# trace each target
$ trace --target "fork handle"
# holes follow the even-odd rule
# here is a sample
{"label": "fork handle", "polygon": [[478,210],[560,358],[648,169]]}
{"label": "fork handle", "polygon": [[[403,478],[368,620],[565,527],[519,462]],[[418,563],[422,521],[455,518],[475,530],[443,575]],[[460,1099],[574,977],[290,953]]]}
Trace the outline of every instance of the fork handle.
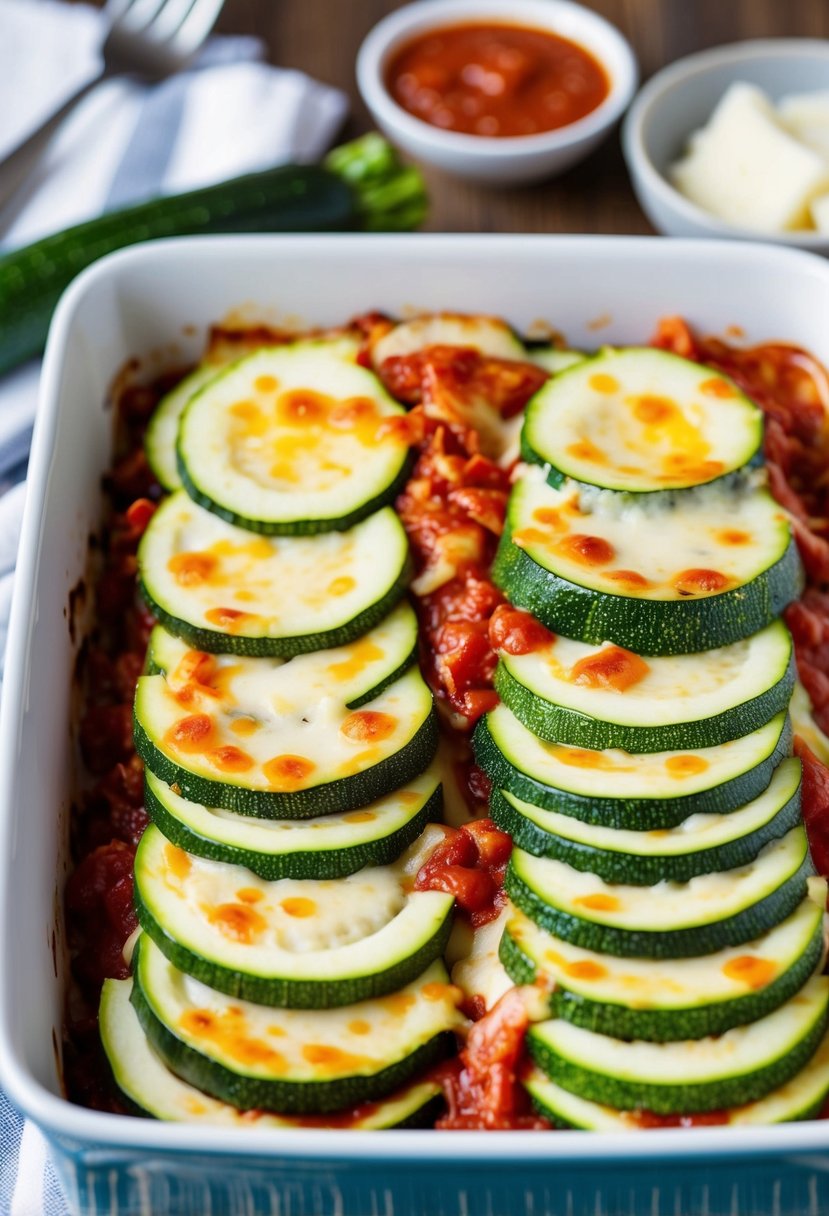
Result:
{"label": "fork handle", "polygon": [[60,108],[47,118],[0,160],[0,209],[6,204],[15,192],[58,127],[71,112],[101,81],[105,75],[103,67],[99,73],[82,85],[61,104]]}

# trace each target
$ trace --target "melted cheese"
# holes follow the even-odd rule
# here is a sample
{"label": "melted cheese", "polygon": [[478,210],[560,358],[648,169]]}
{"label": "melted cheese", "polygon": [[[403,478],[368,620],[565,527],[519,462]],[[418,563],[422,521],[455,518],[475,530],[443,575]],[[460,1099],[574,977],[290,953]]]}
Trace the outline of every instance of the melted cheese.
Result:
{"label": "melted cheese", "polygon": [[[606,492],[589,493],[569,484],[557,491],[550,488],[538,476],[526,476],[513,491],[509,511],[513,542],[542,567],[576,584],[609,593],[659,601],[713,595],[749,582],[780,559],[790,538],[786,512],[765,492],[745,490],[728,494],[715,488],[687,494],[671,506],[625,501],[624,497]],[[724,540],[721,529],[724,519],[749,537],[745,544],[735,545]],[[600,561],[589,560],[588,541],[607,550]],[[636,587],[617,575],[631,570],[646,585]],[[585,538],[574,546],[574,538]]]}
{"label": "melted cheese", "polygon": [[704,483],[742,467],[758,449],[763,434],[761,413],[731,382],[698,365],[661,351],[635,348],[608,352],[586,361],[555,379],[536,396],[528,410],[525,437],[532,448],[558,469],[577,480],[616,489],[637,491],[680,488]]}
{"label": "melted cheese", "polygon": [[650,887],[606,883],[595,875],[577,870],[557,860],[535,857],[519,849],[514,850],[511,864],[522,881],[551,905],[581,919],[625,930],[662,933],[711,924],[727,919],[752,906],[774,892],[799,870],[809,855],[804,828],[793,828],[785,837],[767,845],[753,862],[734,870],[700,875],[685,883],[663,881]]}
{"label": "melted cheese", "polygon": [[[143,992],[157,1017],[178,1037],[195,1050],[233,1070],[262,1079],[289,1079],[297,1082],[327,1080],[354,1074],[370,1075],[407,1056],[442,1031],[461,1027],[463,1020],[456,1007],[457,994],[448,984],[444,965],[435,962],[420,977],[400,991],[409,1001],[394,1001],[382,998],[325,1010],[269,1008],[220,994],[174,968],[146,936],[141,937],[138,975]],[[437,1000],[432,989],[427,997],[423,989],[432,984],[444,984],[443,993]],[[354,1033],[356,1022],[369,1022],[371,1034]]]}

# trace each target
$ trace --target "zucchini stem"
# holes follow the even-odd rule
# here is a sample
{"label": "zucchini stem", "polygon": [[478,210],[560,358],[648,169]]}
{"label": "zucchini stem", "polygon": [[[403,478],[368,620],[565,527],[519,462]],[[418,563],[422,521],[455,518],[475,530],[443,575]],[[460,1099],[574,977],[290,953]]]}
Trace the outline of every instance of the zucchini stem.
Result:
{"label": "zucchini stem", "polygon": [[403,231],[419,227],[426,214],[428,200],[421,174],[416,168],[403,164],[394,148],[379,133],[373,132],[331,150],[323,162],[324,167],[340,178],[351,188],[360,227],[367,231]]}

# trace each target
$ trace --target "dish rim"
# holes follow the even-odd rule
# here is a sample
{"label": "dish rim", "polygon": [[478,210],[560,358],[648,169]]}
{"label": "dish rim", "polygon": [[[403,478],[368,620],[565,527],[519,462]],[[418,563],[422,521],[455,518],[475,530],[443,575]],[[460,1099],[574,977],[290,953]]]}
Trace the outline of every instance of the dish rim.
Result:
{"label": "dish rim", "polygon": [[[320,1160],[356,1163],[382,1159],[402,1166],[415,1161],[479,1163],[482,1144],[493,1164],[508,1160],[530,1164],[625,1160],[641,1162],[658,1157],[718,1160],[829,1149],[829,1120],[732,1129],[723,1137],[720,1128],[668,1129],[544,1136],[529,1132],[460,1132],[436,1137],[433,1130],[370,1131],[335,1139],[330,1131],[210,1127],[97,1112],[59,1097],[32,1076],[14,1050],[10,1025],[14,986],[0,980],[0,1081],[11,1100],[49,1136],[66,1145],[169,1155]],[[14,761],[23,718],[28,665],[34,625],[33,604],[51,465],[55,454],[63,369],[75,315],[84,298],[107,278],[149,257],[174,257],[178,250],[208,248],[230,254],[244,246],[319,251],[320,235],[302,236],[263,235],[179,238],[145,243],[110,254],[80,274],[64,294],[53,317],[43,368],[9,631],[7,662],[0,706],[0,976],[5,975],[12,918],[2,915],[15,828]],[[436,252],[456,246],[483,254],[498,246],[507,249],[517,241],[545,248],[612,246],[658,259],[660,242],[650,237],[425,234],[416,237],[419,249],[428,243]],[[681,239],[670,241],[671,255],[692,265],[701,250],[722,253],[747,264],[760,257],[782,269],[795,266],[824,278],[829,293],[829,265],[813,255],[772,245]],[[410,246],[413,236],[348,234],[322,237],[329,248],[363,249],[368,241],[374,254],[389,256],[404,243]]]}

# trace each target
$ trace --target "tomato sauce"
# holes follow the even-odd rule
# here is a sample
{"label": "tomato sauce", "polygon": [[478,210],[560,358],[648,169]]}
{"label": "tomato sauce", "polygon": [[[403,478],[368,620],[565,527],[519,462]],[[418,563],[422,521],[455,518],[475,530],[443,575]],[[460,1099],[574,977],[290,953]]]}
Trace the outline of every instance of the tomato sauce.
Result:
{"label": "tomato sauce", "polygon": [[584,47],[546,30],[499,23],[453,25],[433,30],[405,44],[392,59],[386,74],[387,88],[396,102],[410,113],[433,126],[465,134],[501,138],[533,135],[569,125],[594,111],[607,97],[610,83],[603,67]]}

